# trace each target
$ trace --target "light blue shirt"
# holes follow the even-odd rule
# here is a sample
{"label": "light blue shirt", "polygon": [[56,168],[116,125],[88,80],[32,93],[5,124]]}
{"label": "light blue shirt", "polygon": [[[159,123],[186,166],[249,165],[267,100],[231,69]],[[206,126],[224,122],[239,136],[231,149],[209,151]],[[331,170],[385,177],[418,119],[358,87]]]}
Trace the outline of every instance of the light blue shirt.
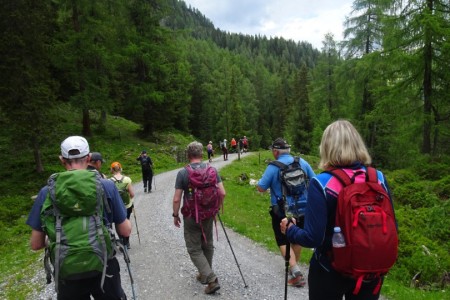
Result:
{"label": "light blue shirt", "polygon": [[[270,189],[271,199],[271,205],[277,205],[277,200],[282,198],[282,189],[281,180],[279,174],[280,169],[277,166],[269,164],[266,169],[262,177],[258,182],[258,186],[264,190]],[[308,177],[308,181],[315,177],[315,174],[310,165],[304,159],[300,158],[300,163],[301,167],[304,171]],[[290,154],[284,153],[279,156],[277,160],[284,164],[288,165],[294,162],[294,157]],[[305,193],[301,196],[300,201],[306,204],[307,195],[307,191],[305,189]],[[292,200],[289,196],[287,200],[289,205],[289,206],[293,205]]]}

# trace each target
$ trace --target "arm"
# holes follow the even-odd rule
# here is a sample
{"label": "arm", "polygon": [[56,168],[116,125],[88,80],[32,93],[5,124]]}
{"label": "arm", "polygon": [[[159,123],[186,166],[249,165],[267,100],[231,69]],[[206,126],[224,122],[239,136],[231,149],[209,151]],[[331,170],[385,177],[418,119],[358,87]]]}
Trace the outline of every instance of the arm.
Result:
{"label": "arm", "polygon": [[32,229],[30,241],[30,245],[32,250],[39,250],[45,247],[46,245],[45,239],[46,235],[44,232],[33,229]]}
{"label": "arm", "polygon": [[132,185],[132,183],[130,182],[127,187],[127,189],[131,199],[133,199],[135,195],[134,192]]}
{"label": "arm", "polygon": [[[308,189],[308,198],[305,215],[305,223],[304,230],[296,226],[289,226],[289,228],[286,232],[288,239],[293,243],[298,244],[304,247],[313,248],[320,246],[324,241],[328,216],[328,211],[326,202],[327,200],[324,192],[319,182],[315,179],[313,179]],[[283,226],[281,228],[283,231]]]}
{"label": "arm", "polygon": [[219,189],[219,193],[221,197],[221,201],[222,200],[225,198],[226,194],[225,188],[224,187],[223,182],[219,182],[217,185],[217,186]]}
{"label": "arm", "polygon": [[120,236],[129,237],[131,233],[131,227],[132,229],[131,223],[128,219],[124,218],[126,219],[121,223],[119,224],[115,224],[115,228],[117,232]]}
{"label": "arm", "polygon": [[180,227],[181,221],[179,214],[181,204],[181,200],[183,191],[182,189],[175,189],[175,192],[173,198],[173,212],[174,224],[176,227]]}

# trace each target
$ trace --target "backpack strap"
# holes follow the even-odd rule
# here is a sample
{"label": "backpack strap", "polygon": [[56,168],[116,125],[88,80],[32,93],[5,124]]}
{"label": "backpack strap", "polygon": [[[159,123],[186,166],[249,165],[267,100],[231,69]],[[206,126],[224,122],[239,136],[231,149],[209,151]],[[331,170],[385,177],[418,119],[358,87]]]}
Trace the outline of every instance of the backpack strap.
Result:
{"label": "backpack strap", "polygon": [[371,167],[367,167],[366,170],[366,181],[369,182],[378,183],[378,177],[377,170],[375,168]]}
{"label": "backpack strap", "polygon": [[339,180],[343,186],[347,186],[353,183],[353,181],[346,172],[342,169],[341,169],[336,168],[336,169],[329,170],[323,172],[326,173],[330,174]]}

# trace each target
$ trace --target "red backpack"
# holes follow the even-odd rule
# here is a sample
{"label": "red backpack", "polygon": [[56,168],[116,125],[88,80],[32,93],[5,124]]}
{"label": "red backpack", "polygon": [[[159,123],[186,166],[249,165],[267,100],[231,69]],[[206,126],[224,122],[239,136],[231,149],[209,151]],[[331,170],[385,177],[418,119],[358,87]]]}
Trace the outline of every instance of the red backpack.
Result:
{"label": "red backpack", "polygon": [[199,167],[194,169],[190,164],[185,167],[188,173],[189,185],[189,191],[186,195],[185,201],[181,212],[186,217],[191,217],[195,218],[196,222],[201,224],[203,220],[214,217],[217,215],[223,202],[223,198],[217,185],[217,171],[211,165],[207,164],[206,168]]}
{"label": "red backpack", "polygon": [[[337,202],[335,226],[339,226],[345,237],[346,246],[342,248],[332,248],[333,257],[332,264],[335,270],[356,279],[357,283],[353,293],[358,295],[363,279],[374,279],[378,278],[379,282],[372,294],[377,294],[381,286],[381,276],[386,274],[396,261],[398,250],[398,235],[393,206],[388,194],[378,181],[377,170],[371,167],[367,167],[367,171],[360,170],[355,173],[351,179],[343,169],[335,169],[327,172],[336,177],[344,185],[339,193]],[[365,174],[365,181],[355,183],[356,176]]]}

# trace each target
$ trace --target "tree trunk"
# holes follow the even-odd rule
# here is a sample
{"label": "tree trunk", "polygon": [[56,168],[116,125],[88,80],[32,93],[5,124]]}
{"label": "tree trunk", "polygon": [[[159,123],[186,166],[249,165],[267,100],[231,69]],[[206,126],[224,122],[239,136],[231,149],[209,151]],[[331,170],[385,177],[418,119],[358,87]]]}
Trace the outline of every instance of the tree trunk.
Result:
{"label": "tree trunk", "polygon": [[[431,40],[432,42],[431,30],[427,27],[425,30],[424,60],[424,65],[423,94],[424,107],[423,130],[423,136],[422,153],[427,154],[431,154],[431,133],[432,121],[431,117],[432,109],[432,104],[431,100],[432,92],[432,64],[433,58],[432,51],[432,47]],[[430,15],[433,11],[433,0],[427,0],[427,5]]]}

